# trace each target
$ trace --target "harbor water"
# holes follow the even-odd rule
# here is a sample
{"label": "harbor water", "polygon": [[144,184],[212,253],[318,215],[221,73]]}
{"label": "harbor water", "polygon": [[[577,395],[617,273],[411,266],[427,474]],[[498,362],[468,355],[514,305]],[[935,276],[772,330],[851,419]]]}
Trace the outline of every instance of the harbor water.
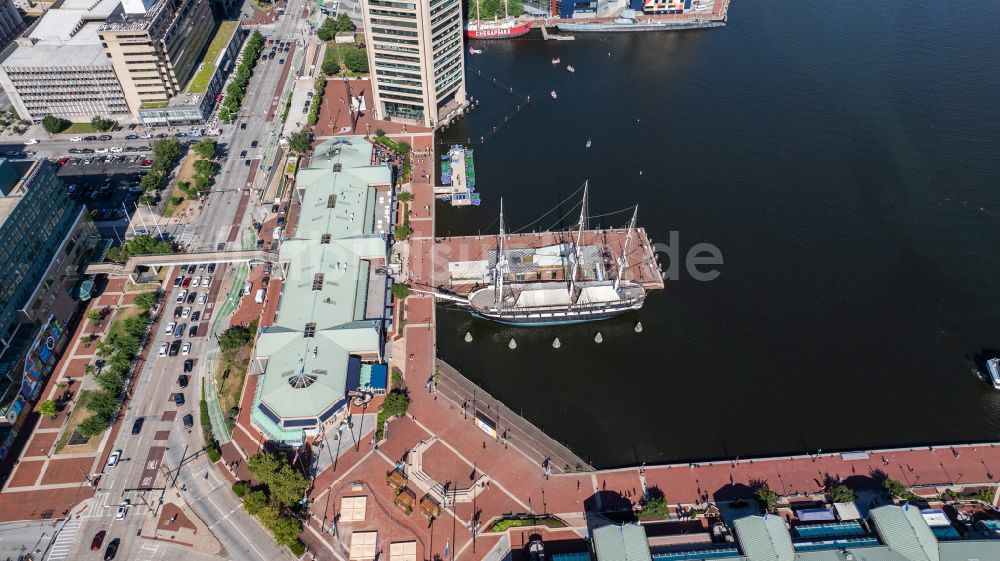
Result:
{"label": "harbor water", "polygon": [[[444,132],[445,140],[493,135],[475,151],[481,207],[454,208],[438,203],[438,235],[495,233],[500,196],[510,231],[524,227],[553,207],[560,207],[532,228],[570,226],[576,217],[568,198],[589,178],[592,217],[639,204],[639,221],[655,242],[665,242],[677,231],[680,260],[696,243],[713,243],[724,255],[718,279],[701,283],[683,271],[650,297],[641,312],[597,324],[523,330],[490,323],[443,305],[439,308],[438,356],[596,466],[1000,438],[1000,395],[974,373],[977,361],[1000,347],[1000,77],[996,69],[1000,45],[995,39],[1000,3],[868,3],[733,0],[726,28],[673,33],[579,34],[575,41],[542,41],[536,32],[522,40],[476,44],[485,52],[467,57],[468,88],[481,104],[468,117]],[[520,100],[491,79],[533,101],[505,125],[503,121]],[[595,218],[592,225],[622,226],[627,212]]]}

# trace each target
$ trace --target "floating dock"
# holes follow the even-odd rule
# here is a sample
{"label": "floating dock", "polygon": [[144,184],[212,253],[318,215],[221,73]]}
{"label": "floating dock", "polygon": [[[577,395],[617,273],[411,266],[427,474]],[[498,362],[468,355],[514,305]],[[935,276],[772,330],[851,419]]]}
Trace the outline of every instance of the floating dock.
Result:
{"label": "floating dock", "polygon": [[454,206],[478,206],[480,202],[479,194],[475,192],[476,176],[473,150],[460,145],[453,145],[446,154],[442,156],[440,167],[441,186],[436,186],[434,190],[435,198],[449,202]]}

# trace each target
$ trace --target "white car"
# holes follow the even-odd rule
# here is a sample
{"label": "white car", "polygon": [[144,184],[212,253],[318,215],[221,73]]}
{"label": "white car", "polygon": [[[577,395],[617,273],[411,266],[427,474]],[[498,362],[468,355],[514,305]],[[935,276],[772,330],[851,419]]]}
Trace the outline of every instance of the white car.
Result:
{"label": "white car", "polygon": [[80,136],[75,136],[69,139],[72,142],[79,142],[83,140],[84,139]]}
{"label": "white car", "polygon": [[176,326],[176,322],[171,322],[167,324],[167,325],[164,332],[167,334],[171,334]]}
{"label": "white car", "polygon": [[163,357],[167,356],[168,351],[169,347],[166,343],[162,343],[160,347],[158,353],[158,357]]}
{"label": "white car", "polygon": [[108,148],[102,147],[98,147],[100,148],[95,149],[95,153],[100,154],[105,154],[109,152]]}
{"label": "white car", "polygon": [[126,516],[128,511],[128,507],[126,506],[120,506],[117,510],[115,517],[116,520],[123,520]]}
{"label": "white car", "polygon": [[211,276],[207,276],[203,278],[201,285],[204,289],[210,286],[212,278]]}
{"label": "white car", "polygon": [[121,147],[111,147],[110,150],[111,153],[121,153],[125,150]]}
{"label": "white car", "polygon": [[201,282],[201,277],[199,276],[194,276],[190,285],[191,288],[196,288],[200,286]]}
{"label": "white car", "polygon": [[191,308],[192,307],[188,306],[183,308],[182,313],[182,318],[188,318],[191,312]]}
{"label": "white car", "polygon": [[176,297],[175,303],[179,304],[183,303],[189,291],[185,290],[181,290],[178,294],[177,299]]}
{"label": "white car", "polygon": [[147,133],[145,134],[139,135],[139,138],[144,139],[151,139],[152,137],[152,135]]}
{"label": "white car", "polygon": [[251,293],[253,289],[253,285],[251,282],[247,282],[244,286],[243,295],[247,295]]}
{"label": "white car", "polygon": [[122,450],[119,449],[115,451],[110,455],[107,463],[107,467],[113,467],[117,466],[121,458],[122,454]]}
{"label": "white car", "polygon": [[30,139],[24,142],[25,145],[31,145],[38,144],[39,142],[39,140],[35,139]]}
{"label": "white car", "polygon": [[198,304],[203,305],[207,302],[207,293],[203,293],[199,295],[198,300]]}
{"label": "white car", "polygon": [[188,356],[190,353],[191,347],[191,343],[187,342],[182,345],[181,352],[182,356]]}

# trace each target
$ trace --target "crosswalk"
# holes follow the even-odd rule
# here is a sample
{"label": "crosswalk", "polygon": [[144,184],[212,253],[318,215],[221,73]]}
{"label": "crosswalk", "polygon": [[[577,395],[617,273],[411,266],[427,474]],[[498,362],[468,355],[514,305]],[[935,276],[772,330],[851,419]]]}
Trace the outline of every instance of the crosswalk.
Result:
{"label": "crosswalk", "polygon": [[65,523],[59,532],[52,546],[49,551],[46,561],[60,561],[66,558],[74,544],[82,521],[78,518],[73,518]]}
{"label": "crosswalk", "polygon": [[143,541],[138,551],[134,557],[135,561],[153,561],[156,557],[162,545],[158,543],[147,542]]}

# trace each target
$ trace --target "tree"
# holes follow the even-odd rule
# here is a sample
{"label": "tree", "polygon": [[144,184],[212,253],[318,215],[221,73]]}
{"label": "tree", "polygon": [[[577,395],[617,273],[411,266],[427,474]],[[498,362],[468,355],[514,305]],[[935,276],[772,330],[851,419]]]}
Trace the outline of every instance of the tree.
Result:
{"label": "tree", "polygon": [[649,517],[660,518],[667,518],[670,512],[669,505],[663,496],[656,496],[648,499],[643,506],[642,512]]}
{"label": "tree", "polygon": [[302,527],[300,522],[294,518],[287,516],[279,516],[270,520],[267,525],[274,536],[277,543],[284,545],[290,545],[298,541],[298,537],[302,531]]}
{"label": "tree", "polygon": [[96,114],[91,120],[92,126],[99,131],[104,132],[111,130],[117,123],[113,120],[104,118]]}
{"label": "tree", "polygon": [[307,152],[311,147],[308,131],[302,130],[289,136],[289,147],[291,151],[300,154]]}
{"label": "tree", "polygon": [[409,224],[405,223],[396,227],[393,233],[394,236],[397,241],[402,241],[408,238],[413,233],[412,228]]}
{"label": "tree", "polygon": [[249,329],[243,326],[234,326],[227,329],[219,338],[219,346],[223,351],[237,349],[250,343],[252,339],[252,335]]}
{"label": "tree", "polygon": [[250,484],[246,481],[237,481],[232,484],[232,489],[234,493],[238,497],[245,497],[250,490]]}
{"label": "tree", "polygon": [[349,70],[355,73],[367,73],[369,69],[367,54],[364,49],[350,47],[345,49],[342,53],[344,64]]}
{"label": "tree", "polygon": [[128,240],[121,246],[108,250],[107,254],[107,258],[113,261],[122,262],[127,261],[128,257],[132,255],[156,255],[173,253],[174,249],[172,245],[166,241],[158,240],[147,234],[143,234],[132,238]]}
{"label": "tree", "polygon": [[331,57],[329,58],[325,57],[323,63],[322,61],[321,69],[323,73],[329,76],[333,76],[339,73],[341,69],[339,63],[336,59]]}
{"label": "tree", "polygon": [[124,379],[116,370],[110,369],[108,371],[95,375],[95,380],[100,387],[105,391],[117,393],[124,385]]}
{"label": "tree", "polygon": [[398,194],[397,199],[401,202],[409,202],[413,200],[413,194],[409,192],[402,192]]}
{"label": "tree", "polygon": [[247,460],[247,467],[251,474],[267,487],[271,503],[281,506],[290,507],[300,502],[310,482],[297,469],[285,462],[284,458],[269,452],[261,452]]}
{"label": "tree", "polygon": [[99,323],[103,320],[103,316],[100,310],[94,309],[89,309],[86,314],[86,318],[90,321],[94,323]]}
{"label": "tree", "polygon": [[256,515],[262,512],[267,505],[267,496],[262,490],[253,490],[248,493],[244,499],[244,507],[247,513],[252,515]]}
{"label": "tree", "polygon": [[111,417],[117,412],[120,407],[121,403],[115,395],[106,390],[92,393],[86,403],[86,408],[92,412],[106,419]]}
{"label": "tree", "polygon": [[909,497],[910,493],[906,486],[900,482],[892,479],[886,478],[882,484],[884,489],[892,496],[898,498]]}
{"label": "tree", "polygon": [[54,418],[56,417],[58,413],[55,401],[51,399],[48,399],[40,403],[39,408],[40,414]]}
{"label": "tree", "polygon": [[392,285],[391,290],[392,295],[397,299],[400,300],[407,298],[411,294],[412,290],[408,284],[402,283],[397,283]]}
{"label": "tree", "polygon": [[151,291],[142,293],[136,296],[134,302],[137,307],[142,310],[148,312],[156,305],[158,298],[155,291]]}
{"label": "tree", "polygon": [[214,162],[207,160],[198,160],[194,162],[193,168],[196,174],[208,177],[211,177],[215,172],[215,166]]}
{"label": "tree", "polygon": [[334,39],[337,31],[336,29],[337,23],[333,18],[326,18],[316,32],[316,36],[323,41],[329,41]]}
{"label": "tree", "polygon": [[94,375],[96,372],[96,368],[93,363],[88,363],[83,366],[84,371],[84,375]]}
{"label": "tree", "polygon": [[346,12],[342,12],[338,14],[335,25],[337,32],[345,32],[354,31],[356,27],[349,17]]}
{"label": "tree", "polygon": [[849,503],[855,501],[855,496],[852,490],[845,485],[841,484],[834,487],[830,490],[829,494],[831,502],[838,503]]}
{"label": "tree", "polygon": [[199,141],[193,145],[193,151],[200,157],[206,159],[212,159],[215,157],[217,149],[217,144],[214,140],[208,139]]}
{"label": "tree", "polygon": [[101,434],[108,428],[108,420],[96,414],[88,417],[78,425],[77,430],[80,434],[88,438],[90,438]]}
{"label": "tree", "polygon": [[65,120],[53,115],[48,115],[43,118],[42,123],[44,129],[47,133],[52,134],[58,133],[67,127],[67,123]]}
{"label": "tree", "polygon": [[755,496],[768,513],[774,513],[777,511],[778,495],[766,486],[761,486],[755,492]]}

